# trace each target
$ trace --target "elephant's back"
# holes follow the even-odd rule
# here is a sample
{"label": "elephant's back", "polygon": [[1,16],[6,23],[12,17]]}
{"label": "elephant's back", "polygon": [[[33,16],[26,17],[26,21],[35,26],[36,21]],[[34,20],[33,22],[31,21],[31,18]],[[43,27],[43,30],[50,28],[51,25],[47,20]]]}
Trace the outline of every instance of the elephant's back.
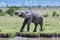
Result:
{"label": "elephant's back", "polygon": [[36,18],[41,17],[43,16],[41,12],[40,11],[36,12],[33,11],[33,16],[38,17]]}

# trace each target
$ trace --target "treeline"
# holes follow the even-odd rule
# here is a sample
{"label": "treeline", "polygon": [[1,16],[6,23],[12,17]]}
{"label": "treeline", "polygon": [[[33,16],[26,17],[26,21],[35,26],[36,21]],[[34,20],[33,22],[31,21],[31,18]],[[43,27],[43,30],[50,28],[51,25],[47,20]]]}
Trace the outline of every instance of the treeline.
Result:
{"label": "treeline", "polygon": [[7,7],[7,9],[8,10],[4,11],[1,9],[0,10],[0,16],[6,16],[4,15],[14,16],[14,11],[19,9],[21,7],[14,6],[10,6],[12,7]]}
{"label": "treeline", "polygon": [[53,6],[48,6],[50,5],[44,6],[41,5],[37,6],[22,6],[22,8],[48,8],[46,7],[51,8],[60,8],[60,6],[55,6],[57,5]]}

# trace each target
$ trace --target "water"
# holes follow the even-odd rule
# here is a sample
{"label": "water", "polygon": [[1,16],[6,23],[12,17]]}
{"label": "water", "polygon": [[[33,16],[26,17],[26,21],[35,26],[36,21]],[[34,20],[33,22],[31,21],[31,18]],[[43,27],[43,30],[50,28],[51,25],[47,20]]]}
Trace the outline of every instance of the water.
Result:
{"label": "water", "polygon": [[14,38],[0,38],[0,40],[60,40],[60,38],[59,37],[53,38],[55,37],[51,38],[32,38],[20,37],[16,37]]}
{"label": "water", "polygon": [[55,37],[49,38],[41,38],[43,37],[39,38],[41,37],[37,38],[32,38],[20,37],[15,37],[15,39],[13,40],[60,40],[60,38],[59,37],[53,38]]}

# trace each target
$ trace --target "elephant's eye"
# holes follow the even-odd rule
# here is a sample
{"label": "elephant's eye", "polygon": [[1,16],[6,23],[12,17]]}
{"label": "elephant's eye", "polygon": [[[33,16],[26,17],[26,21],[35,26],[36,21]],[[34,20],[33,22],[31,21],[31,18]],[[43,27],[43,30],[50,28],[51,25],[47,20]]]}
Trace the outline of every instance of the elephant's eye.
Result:
{"label": "elephant's eye", "polygon": [[28,13],[27,11],[26,14]]}

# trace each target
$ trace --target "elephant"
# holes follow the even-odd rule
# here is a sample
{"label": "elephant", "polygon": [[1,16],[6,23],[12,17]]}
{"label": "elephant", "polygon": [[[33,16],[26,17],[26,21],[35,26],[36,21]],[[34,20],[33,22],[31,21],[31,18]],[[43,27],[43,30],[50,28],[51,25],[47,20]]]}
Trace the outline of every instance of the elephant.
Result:
{"label": "elephant", "polygon": [[29,9],[30,10],[21,11],[17,11],[16,10],[15,15],[20,17],[25,19],[24,20],[24,21],[21,27],[20,33],[21,32],[23,32],[23,30],[26,24],[27,24],[27,32],[29,32],[31,23],[32,23],[36,26],[35,27],[33,31],[34,32],[36,32],[38,24],[39,24],[41,28],[40,27],[40,31],[43,31],[43,16],[41,12],[39,11],[40,12],[35,12]]}

